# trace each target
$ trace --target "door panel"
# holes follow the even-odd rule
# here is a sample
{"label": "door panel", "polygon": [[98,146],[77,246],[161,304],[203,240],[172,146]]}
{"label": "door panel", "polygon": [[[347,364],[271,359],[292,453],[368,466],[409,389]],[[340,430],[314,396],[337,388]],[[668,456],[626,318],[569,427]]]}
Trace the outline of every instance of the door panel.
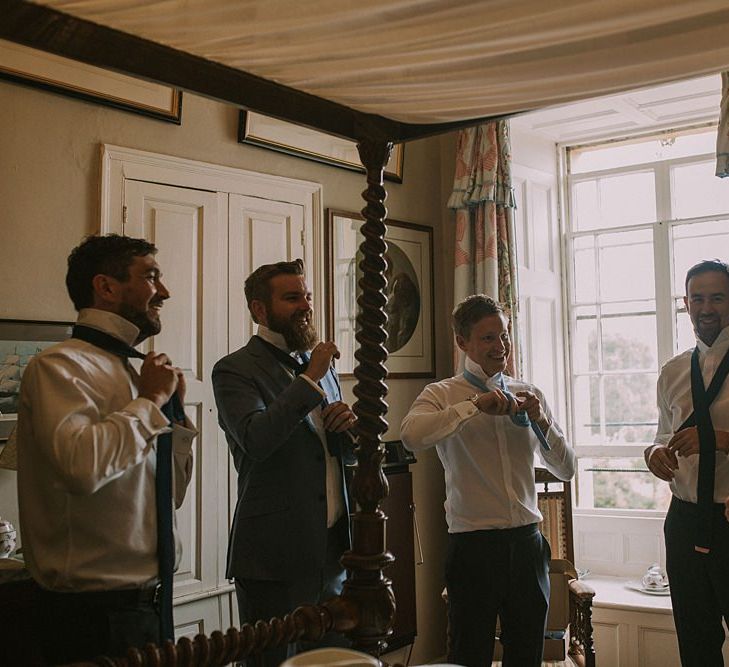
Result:
{"label": "door panel", "polygon": [[183,505],[176,513],[177,525],[183,546],[182,560],[175,576],[175,596],[203,591],[216,585],[218,565],[214,550],[203,548],[217,542],[217,524],[209,519],[216,514],[217,436],[211,378],[212,366],[225,350],[224,319],[221,327],[218,292],[220,283],[224,283],[226,261],[221,251],[225,246],[219,236],[227,237],[227,223],[221,215],[226,216],[225,195],[150,183],[126,180],[124,201],[126,207],[125,234],[148,239],[156,244],[159,251],[157,257],[165,283],[171,294],[162,311],[163,330],[146,347],[165,352],[185,373],[186,387],[185,410],[199,432],[193,447],[194,471]]}
{"label": "door panel", "polygon": [[255,332],[255,325],[249,315],[243,288],[246,277],[261,265],[305,257],[304,240],[304,208],[300,205],[231,194],[229,201],[229,251],[230,255],[229,286],[229,351],[238,350]]}

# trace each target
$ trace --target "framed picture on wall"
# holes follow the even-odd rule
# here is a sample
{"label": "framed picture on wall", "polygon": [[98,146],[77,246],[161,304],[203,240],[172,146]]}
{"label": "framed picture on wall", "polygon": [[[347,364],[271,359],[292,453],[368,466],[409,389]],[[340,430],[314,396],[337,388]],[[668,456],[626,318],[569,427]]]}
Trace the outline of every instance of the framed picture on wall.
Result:
{"label": "framed picture on wall", "polygon": [[[435,377],[433,301],[433,228],[390,219],[386,219],[387,231],[385,237],[388,247],[386,255],[387,299],[387,320],[388,378]],[[359,289],[361,251],[359,247],[363,240],[360,230],[364,218],[358,213],[329,209],[326,233],[327,317],[327,337],[335,342],[340,350],[341,358],[336,362],[338,373],[343,377],[351,376],[355,366],[357,300]]]}
{"label": "framed picture on wall", "polygon": [[179,124],[181,123],[182,93],[177,89],[114,72],[8,41],[0,39],[0,78],[120,109]]}
{"label": "framed picture on wall", "polygon": [[[239,143],[246,143],[309,159],[331,165],[364,173],[365,169],[361,163],[355,142],[305,127],[252,112],[241,111],[239,123]],[[395,144],[389,162],[385,169],[384,178],[402,184],[403,176],[404,144]]]}
{"label": "framed picture on wall", "polygon": [[23,374],[30,360],[34,355],[53,344],[70,337],[73,324],[66,322],[52,322],[17,320],[0,320],[0,442],[5,442],[16,423],[20,386]]}

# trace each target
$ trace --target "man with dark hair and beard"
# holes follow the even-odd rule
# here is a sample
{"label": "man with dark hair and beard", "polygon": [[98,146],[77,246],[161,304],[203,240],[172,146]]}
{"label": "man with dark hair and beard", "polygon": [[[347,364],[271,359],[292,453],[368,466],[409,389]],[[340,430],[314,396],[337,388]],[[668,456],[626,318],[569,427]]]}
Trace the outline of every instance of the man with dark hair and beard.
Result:
{"label": "man with dark hair and beard", "polygon": [[[19,509],[25,561],[32,576],[40,586],[41,640],[45,662],[55,664],[87,660],[101,654],[124,656],[129,646],[143,647],[147,642],[159,643],[172,624],[170,603],[160,613],[158,584],[161,573],[157,537],[161,534],[170,570],[178,565],[182,547],[174,529],[174,506],[180,507],[192,472],[191,444],[196,433],[182,411],[185,391],[184,375],[163,352],[149,352],[137,372],[128,363],[129,356],[144,356],[131,347],[161,331],[160,310],[170,295],[161,278],[154,245],[142,239],[110,235],[88,237],[69,255],[66,282],[69,295],[79,313],[71,338],[38,353],[26,367],[21,386],[17,436]],[[158,504],[165,506],[166,528],[159,531],[155,513]],[[170,419],[162,409],[176,393],[178,410]],[[168,473],[162,492],[156,488],[155,474],[163,467]],[[165,584],[163,597],[172,589]]]}
{"label": "man with dark hair and beard", "polygon": [[[343,465],[352,460],[353,441],[349,432],[357,419],[341,398],[341,392],[331,361],[340,355],[334,342],[319,342],[313,322],[312,298],[306,284],[302,260],[260,266],[245,282],[246,303],[258,330],[245,346],[217,362],[212,377],[220,425],[224,430],[238,475],[238,498],[229,541],[227,576],[235,579],[241,623],[282,616],[302,604],[316,604],[340,593],[345,574],[339,560],[349,545],[348,503]],[[303,647],[293,645],[265,651],[265,665],[276,666]],[[317,646],[343,645],[341,636],[326,636]]]}

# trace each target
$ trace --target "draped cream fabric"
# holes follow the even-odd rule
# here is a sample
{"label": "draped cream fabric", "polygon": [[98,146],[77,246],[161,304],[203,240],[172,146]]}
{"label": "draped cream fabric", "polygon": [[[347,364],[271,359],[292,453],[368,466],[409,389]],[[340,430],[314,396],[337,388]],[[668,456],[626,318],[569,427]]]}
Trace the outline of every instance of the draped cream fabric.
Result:
{"label": "draped cream fabric", "polygon": [[357,109],[412,123],[441,122],[507,114],[648,85],[729,69],[729,2],[723,0],[446,0],[37,0],[61,11],[177,48]]}

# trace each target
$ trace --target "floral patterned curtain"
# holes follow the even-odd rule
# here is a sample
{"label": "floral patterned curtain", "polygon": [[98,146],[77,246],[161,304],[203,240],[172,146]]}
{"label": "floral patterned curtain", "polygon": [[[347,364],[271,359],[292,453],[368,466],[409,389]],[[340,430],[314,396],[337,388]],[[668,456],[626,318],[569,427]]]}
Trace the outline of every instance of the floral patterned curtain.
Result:
{"label": "floral patterned curtain", "polygon": [[[519,366],[518,343],[515,337],[518,328],[516,266],[513,214],[515,202],[510,173],[511,155],[508,121],[499,121],[459,131],[453,191],[447,205],[455,210],[456,236],[454,271],[454,303],[458,303],[467,296],[483,292],[501,303],[510,319],[513,344],[507,372],[514,377]],[[463,360],[456,349],[455,368],[462,368]]]}
{"label": "floral patterned curtain", "polygon": [[720,177],[729,177],[729,72],[722,72],[722,94],[720,118],[718,130],[717,145],[717,160],[716,175]]}

